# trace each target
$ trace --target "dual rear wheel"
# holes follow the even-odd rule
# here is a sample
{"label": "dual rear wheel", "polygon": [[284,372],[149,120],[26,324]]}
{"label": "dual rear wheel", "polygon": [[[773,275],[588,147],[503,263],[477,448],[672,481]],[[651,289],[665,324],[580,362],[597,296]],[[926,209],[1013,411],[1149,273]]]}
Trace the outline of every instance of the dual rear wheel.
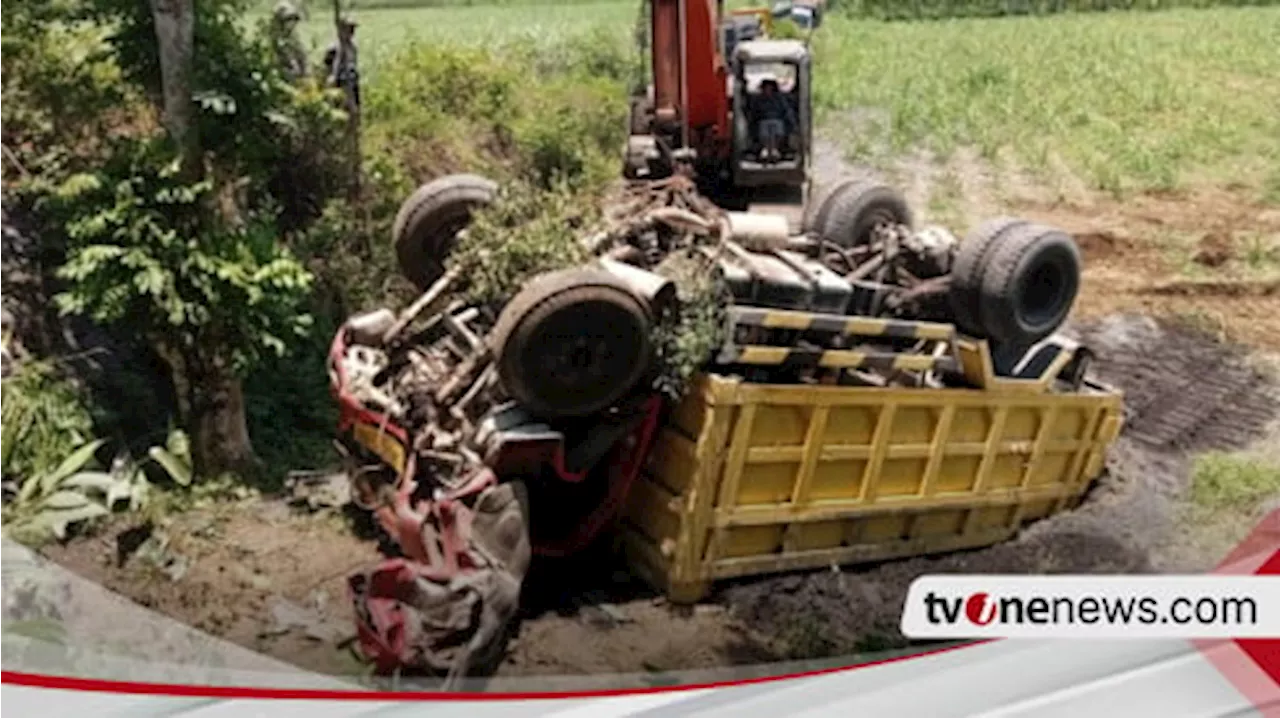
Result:
{"label": "dual rear wheel", "polygon": [[[1075,242],[1061,230],[1015,218],[1005,217],[987,221],[970,232],[962,241],[952,264],[949,302],[955,323],[962,332],[1006,346],[1029,346],[1054,332],[1065,320],[1077,296],[1080,284],[1081,258]],[[892,188],[868,180],[846,179],[819,189],[805,216],[805,231],[846,250],[869,243],[876,227],[883,224],[912,226],[914,220],[904,198]]]}

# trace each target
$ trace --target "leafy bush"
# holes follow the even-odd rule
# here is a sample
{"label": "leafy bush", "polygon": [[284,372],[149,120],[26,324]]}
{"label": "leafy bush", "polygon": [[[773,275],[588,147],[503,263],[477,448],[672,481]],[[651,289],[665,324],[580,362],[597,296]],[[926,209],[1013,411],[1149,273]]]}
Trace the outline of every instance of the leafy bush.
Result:
{"label": "leafy bush", "polygon": [[654,387],[672,400],[680,400],[694,376],[723,342],[727,316],[725,308],[731,298],[730,290],[705,257],[699,253],[688,252],[669,255],[654,271],[668,278],[676,285],[681,309],[656,329],[660,371]]}
{"label": "leafy bush", "polygon": [[620,149],[625,138],[625,126],[620,115],[618,102],[609,100],[620,96],[620,89],[615,82],[605,79],[566,78],[549,82],[530,100],[530,107],[513,129],[524,172],[542,187],[549,188],[562,181],[576,187],[597,187],[617,174],[620,161]]}
{"label": "leafy bush", "polygon": [[2,427],[2,473],[5,478],[23,478],[51,471],[78,446],[88,441],[93,433],[93,420],[86,403],[87,398],[75,384],[58,375],[54,366],[48,363],[26,362],[17,373],[3,382]]}
{"label": "leafy bush", "polygon": [[312,278],[288,251],[278,246],[270,218],[250,216],[242,227],[212,221],[202,206],[210,200],[211,182],[186,187],[176,176],[176,164],[155,173],[144,163],[131,164],[124,180],[107,175],[78,175],[67,182],[61,196],[73,249],[59,275],[71,284],[57,299],[62,312],[86,315],[105,325],[126,320],[169,356],[179,355],[192,367],[227,367],[240,374],[258,362],[265,353],[282,354],[289,340],[303,335],[311,319],[299,310],[309,291]]}
{"label": "leafy bush", "polygon": [[17,0],[6,5],[0,53],[3,58],[3,101],[0,106],[3,116],[3,141],[7,156],[5,178],[6,190],[23,181],[30,182],[95,165],[106,156],[109,140],[128,128],[155,126],[155,118],[141,98],[124,83],[120,66],[105,50],[101,29],[77,21],[80,4],[66,1]]}
{"label": "leafy bush", "polygon": [[[391,225],[400,202],[417,186],[445,174],[463,171],[489,175],[507,189],[508,202],[481,223],[480,232],[492,231],[492,246],[510,254],[512,262],[477,280],[477,296],[500,296],[499,286],[523,274],[521,267],[541,265],[533,256],[568,256],[547,248],[570,236],[557,223],[594,212],[589,195],[616,176],[625,126],[625,54],[605,41],[586,37],[550,49],[525,42],[487,49],[410,45],[384,60],[365,92],[364,133],[365,206],[359,208],[340,201],[331,203],[316,223],[292,241],[297,255],[305,257],[336,315],[407,300],[414,289],[400,278],[390,241]],[[537,237],[503,248],[512,226]]]}
{"label": "leafy bush", "polygon": [[30,543],[42,543],[50,539],[65,539],[70,527],[105,516],[115,511],[120,502],[125,501],[130,512],[146,508],[151,496],[152,483],[147,479],[147,469],[155,464],[178,486],[188,487],[193,479],[190,445],[185,434],[176,430],[170,432],[165,445],[150,448],[146,459],[137,462],[119,455],[106,470],[88,470],[106,441],[99,439],[79,445],[53,468],[24,477],[16,496],[4,506],[5,529],[17,539]]}
{"label": "leafy bush", "polygon": [[525,183],[516,183],[503,188],[493,205],[478,212],[466,234],[462,236],[449,262],[451,266],[463,267],[468,300],[500,308],[537,274],[573,266],[588,259],[588,254],[577,233],[598,217],[597,203],[576,195],[564,186],[548,191]]}
{"label": "leafy bush", "polygon": [[322,468],[336,457],[331,443],[338,420],[338,409],[330,394],[327,357],[330,342],[337,328],[331,313],[318,314],[316,326],[303,342],[292,346],[290,352],[282,356],[267,356],[245,380],[246,408],[248,427],[256,448],[267,470],[261,488],[274,490],[290,470]]}
{"label": "leafy bush", "polygon": [[[278,141],[277,121],[283,108],[289,107],[289,90],[276,65],[264,26],[253,32],[242,21],[250,2],[246,0],[201,0],[195,12],[194,45],[196,49],[192,81],[197,110],[197,132],[204,150],[225,162],[236,163],[243,174],[258,177],[267,175],[286,156],[287,145]],[[125,80],[140,88],[158,106],[161,93],[160,58],[151,4],[127,0],[90,0],[85,15],[107,31],[107,41],[114,52]]]}

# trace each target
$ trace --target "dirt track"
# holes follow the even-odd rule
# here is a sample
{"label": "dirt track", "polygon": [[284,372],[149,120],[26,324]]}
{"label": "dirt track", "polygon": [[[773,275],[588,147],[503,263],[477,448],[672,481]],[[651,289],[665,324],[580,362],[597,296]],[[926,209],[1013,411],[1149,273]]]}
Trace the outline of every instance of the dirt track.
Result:
{"label": "dirt track", "polygon": [[[1188,475],[1188,452],[1238,447],[1258,439],[1280,412],[1280,387],[1237,350],[1212,335],[1183,326],[1192,318],[1208,316],[1211,329],[1265,350],[1280,350],[1280,297],[1273,295],[1167,295],[1150,291],[1174,273],[1167,248],[1157,243],[1163,234],[1193,232],[1202,245],[1211,233],[1280,232],[1280,215],[1224,192],[1199,196],[1138,198],[1126,205],[1103,199],[1075,205],[1030,196],[1005,200],[1019,214],[1058,225],[1076,234],[1086,255],[1086,274],[1074,330],[1098,352],[1097,375],[1127,391],[1130,417],[1098,486],[1080,510],[1036,524],[1014,541],[985,550],[857,568],[778,577],[724,587],[711,603],[692,609],[672,609],[606,558],[542,571],[531,577],[522,629],[500,676],[638,672],[701,668],[888,648],[904,643],[896,627],[905,590],[915,576],[929,572],[1115,572],[1197,570],[1212,564],[1247,527],[1238,516],[1222,526],[1187,526],[1179,514]],[[172,550],[189,560],[189,570],[176,582],[133,559],[119,567],[114,560],[121,525],[97,537],[46,550],[47,556],[150,607],[245,646],[322,672],[349,673],[357,669],[338,647],[338,636],[352,631],[342,578],[357,565],[375,558],[375,542],[357,536],[350,523],[335,516],[300,515],[272,500],[217,507],[180,516],[165,531],[176,538]],[[1228,279],[1238,262],[1230,255],[1217,266]],[[825,160],[825,172],[847,171],[838,158]],[[1179,323],[1156,323],[1151,316],[1182,317]],[[302,613],[310,619],[290,627],[287,617]],[[963,212],[982,212],[990,197]]]}

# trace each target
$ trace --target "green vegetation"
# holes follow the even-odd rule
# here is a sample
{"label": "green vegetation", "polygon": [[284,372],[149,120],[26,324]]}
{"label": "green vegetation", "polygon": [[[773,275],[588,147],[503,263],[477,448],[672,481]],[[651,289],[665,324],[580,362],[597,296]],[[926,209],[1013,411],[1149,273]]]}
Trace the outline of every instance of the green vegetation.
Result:
{"label": "green vegetation", "polygon": [[855,122],[850,152],[861,161],[925,146],[944,155],[963,145],[979,149],[989,160],[1008,152],[1018,164],[1048,176],[1059,162],[1097,188],[1113,191],[1171,188],[1199,182],[1240,183],[1256,188],[1280,176],[1280,82],[1280,53],[1275,52],[1275,40],[1280,34],[1280,8],[1091,15],[900,24],[887,24],[833,18],[815,38],[816,100],[827,119],[838,121],[872,110],[886,114],[884,123]]}
{"label": "green vegetation", "polygon": [[565,188],[545,193],[527,185],[503,188],[494,206],[478,213],[475,221],[451,258],[450,265],[465,268],[464,275],[469,300],[499,308],[508,301],[530,280],[540,273],[574,266],[588,259],[586,249],[566,227],[583,226],[596,218],[595,202],[579,200]]}
{"label": "green vegetation", "polygon": [[[489,5],[429,7],[411,4],[365,9],[358,5],[350,13],[360,24],[357,35],[361,50],[361,63],[372,73],[393,72],[386,64],[402,47],[419,43],[434,47],[481,46],[492,49],[504,44],[525,43],[552,50],[573,38],[597,32],[605,33],[616,47],[624,49],[630,46],[631,35],[638,11],[638,3],[612,1],[582,3],[557,3],[521,2],[497,6]],[[304,37],[317,51],[334,41],[332,11],[326,6],[322,11],[312,11],[302,27]]]}
{"label": "green vegetation", "polygon": [[[1010,161],[1050,182],[1058,172],[1071,172],[1095,188],[1115,192],[1169,189],[1199,183],[1235,183],[1255,188],[1267,199],[1280,202],[1280,128],[1280,82],[1280,54],[1273,49],[1280,32],[1280,7],[1253,7],[1151,12],[1074,13],[1051,17],[980,18],[929,23],[888,23],[845,17],[861,12],[855,3],[829,18],[814,38],[816,102],[823,121],[851,124],[847,149],[856,161],[879,163],[910,149],[926,148],[945,155],[959,147],[974,147],[989,160]],[[506,47],[540,48],[547,55],[574,43],[608,45],[632,68],[631,37],[639,6],[628,1],[578,4],[428,7],[355,10],[370,84],[395,86],[407,68],[397,56],[407,47],[484,46],[490,51]],[[332,39],[331,18],[313,13],[306,28],[318,45]],[[1086,6],[1068,3],[1068,9],[1104,9],[1104,2]],[[926,5],[892,2],[893,8]],[[1201,6],[1224,3],[1172,3]]]}
{"label": "green vegetation", "polygon": [[27,363],[17,375],[2,382],[2,421],[3,437],[0,448],[3,453],[2,472],[5,479],[41,474],[51,471],[77,447],[90,440],[93,435],[94,421],[87,407],[87,399],[82,389],[59,374],[56,367],[47,363]]}
{"label": "green vegetation", "polygon": [[1192,474],[1192,501],[1199,507],[1210,510],[1240,510],[1251,511],[1262,505],[1265,500],[1280,496],[1280,465],[1274,458],[1248,453],[1236,453],[1212,452],[1197,457]]}
{"label": "green vegetation", "polygon": [[[191,432],[196,473],[204,484],[219,483],[223,467],[234,468],[261,488],[275,488],[288,469],[329,464],[335,415],[323,359],[334,328],[350,312],[405,298],[411,290],[398,276],[388,237],[398,204],[415,186],[441,174],[462,170],[490,174],[523,201],[503,205],[526,222],[498,226],[494,271],[528,272],[517,250],[525,246],[536,257],[546,239],[565,242],[564,221],[597,208],[600,188],[615,175],[616,151],[622,139],[626,91],[639,67],[611,33],[588,29],[555,45],[517,37],[492,47],[407,43],[371,74],[364,91],[364,191],[359,198],[342,195],[341,114],[333,97],[307,81],[294,88],[280,81],[262,25],[242,22],[219,8],[201,12],[196,32],[207,50],[195,60],[196,127],[203,167],[190,166],[161,125],[155,33],[144,10],[112,0],[79,0],[52,9],[23,4],[13,18],[20,32],[5,37],[5,142],[25,172],[5,187],[68,249],[50,273],[64,284],[59,307],[147,342],[170,366],[179,404],[174,421]],[[36,429],[22,429],[23,402],[6,403],[6,453],[14,446],[11,477],[27,487],[95,433],[89,415],[105,402],[64,387],[57,392],[30,364],[5,383],[6,398],[24,390],[46,403],[55,399],[85,415],[70,429],[49,419]],[[211,443],[237,433],[236,411],[253,438],[251,464],[206,462]],[[55,50],[70,37],[82,47],[78,63]],[[200,411],[225,413],[213,421],[201,420]]]}
{"label": "green vegetation", "polygon": [[930,20],[969,17],[994,17],[1016,15],[1048,15],[1062,13],[1113,11],[1155,11],[1185,8],[1207,8],[1274,5],[1276,0],[857,0],[841,0],[838,11],[850,16],[890,20]]}
{"label": "green vegetation", "polygon": [[[149,344],[184,369],[171,376],[187,409],[172,420],[190,433],[195,456],[207,448],[190,408],[239,401],[266,477],[252,476],[261,488],[275,487],[288,469],[328,465],[335,410],[326,385],[325,353],[336,324],[352,312],[406,300],[414,290],[398,276],[389,237],[397,205],[416,186],[449,172],[488,174],[504,187],[503,203],[482,215],[456,257],[485,260],[469,278],[473,298],[499,302],[532,273],[580,259],[573,235],[596,220],[600,194],[617,172],[628,92],[644,70],[631,44],[639,3],[438,2],[443,8],[380,0],[355,3],[363,85],[361,196],[345,194],[344,119],[332,95],[309,82],[291,88],[279,77],[260,23],[263,6],[228,0],[199,5],[194,81],[202,164],[195,172],[163,125],[156,37],[146,5],[120,0],[17,0],[6,15],[3,82],[5,159],[23,171],[5,173],[6,196],[41,218],[49,246],[66,245],[66,256],[52,258],[51,277],[64,283],[61,306]],[[815,98],[826,122],[852,122],[851,154],[872,161],[914,149],[979,148],[987,158],[1049,173],[1063,166],[1101,188],[1118,191],[1228,181],[1280,189],[1280,52],[1280,8],[1249,8],[893,24],[833,15],[815,36]],[[4,382],[5,479],[48,476],[84,442],[116,433],[97,426],[106,404],[37,364]],[[708,285],[684,284],[695,310],[676,319],[684,330],[659,337],[672,386],[681,384],[719,325]],[[304,31],[313,43],[313,65],[333,35],[331,7],[311,1]],[[1241,262],[1262,268],[1276,263],[1272,244],[1243,238]],[[1248,483],[1256,473],[1216,471],[1225,483]],[[151,437],[118,437],[136,448],[158,440]],[[871,13],[878,3],[848,4],[849,12]],[[218,477],[195,462],[201,483]],[[879,125],[856,119],[879,113],[888,119]]]}

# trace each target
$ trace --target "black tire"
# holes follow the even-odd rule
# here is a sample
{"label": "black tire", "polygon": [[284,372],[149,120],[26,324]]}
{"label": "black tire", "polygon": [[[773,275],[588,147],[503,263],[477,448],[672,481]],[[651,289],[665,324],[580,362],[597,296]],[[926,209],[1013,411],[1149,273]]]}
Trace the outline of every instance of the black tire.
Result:
{"label": "black tire", "polygon": [[460,174],[441,177],[420,187],[401,205],[393,226],[393,241],[402,274],[424,291],[443,274],[445,260],[453,247],[457,234],[469,224],[475,209],[493,204],[498,188],[495,182],[476,175]]}
{"label": "black tire", "polygon": [[950,303],[956,325],[963,332],[980,337],[984,331],[978,314],[981,301],[982,276],[987,259],[993,250],[1013,228],[1029,224],[1026,220],[1010,217],[1000,217],[983,223],[969,233],[960,245],[951,270]]}
{"label": "black tire", "polygon": [[1080,290],[1081,256],[1075,241],[1063,231],[1041,225],[1030,224],[1011,230],[988,257],[983,273],[979,317],[986,336],[993,341],[1015,344],[1030,344],[1052,334],[1066,319]]}
{"label": "black tire", "polygon": [[827,215],[817,229],[822,239],[845,248],[860,246],[870,241],[871,233],[878,224],[886,223],[913,226],[912,214],[903,196],[892,188],[863,180],[844,185],[827,200]]}
{"label": "black tire", "polygon": [[544,418],[586,417],[610,406],[628,393],[649,369],[653,360],[652,320],[647,309],[623,283],[606,272],[586,269],[572,269],[544,274],[532,281],[502,310],[491,336],[501,383],[508,393],[530,412]]}
{"label": "black tire", "polygon": [[831,181],[818,184],[814,189],[813,193],[806,205],[802,222],[802,231],[806,233],[812,232],[818,233],[827,220],[833,196],[844,187],[857,181],[854,177],[845,177]]}

